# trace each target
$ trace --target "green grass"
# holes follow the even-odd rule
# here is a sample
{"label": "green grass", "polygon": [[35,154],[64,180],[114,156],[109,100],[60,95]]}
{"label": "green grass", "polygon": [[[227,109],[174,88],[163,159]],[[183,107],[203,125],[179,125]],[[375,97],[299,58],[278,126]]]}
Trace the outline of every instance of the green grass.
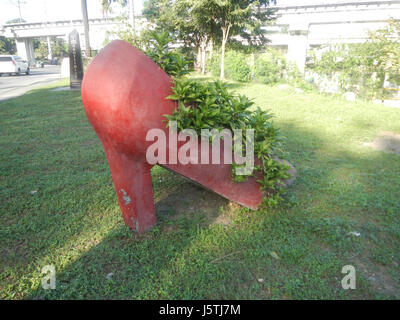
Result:
{"label": "green grass", "polygon": [[[140,236],[125,227],[119,209],[103,148],[87,120],[77,91],[51,91],[47,88],[36,90],[17,98],[0,102],[0,299],[109,299],[359,299],[400,298],[400,156],[373,150],[363,145],[382,131],[400,132],[400,110],[376,105],[366,102],[347,102],[339,98],[310,93],[301,94],[259,84],[231,84],[236,90],[252,98],[262,107],[274,111],[276,124],[287,138],[286,143],[287,157],[298,169],[298,178],[285,194],[285,200],[277,209],[252,211],[237,206],[158,167],[153,172],[158,224],[153,230]],[[42,267],[53,263],[57,272],[57,290],[43,290],[40,284]],[[343,290],[341,286],[342,268],[345,264],[355,266],[357,274],[357,290]],[[348,234],[352,231],[361,232],[359,238]],[[115,274],[111,279],[105,279],[108,273]]]}

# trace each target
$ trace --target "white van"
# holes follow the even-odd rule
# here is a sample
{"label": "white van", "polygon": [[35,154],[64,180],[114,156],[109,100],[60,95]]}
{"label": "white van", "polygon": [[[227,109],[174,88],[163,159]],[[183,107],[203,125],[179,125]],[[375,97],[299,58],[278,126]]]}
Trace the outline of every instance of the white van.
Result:
{"label": "white van", "polygon": [[22,73],[26,73],[27,75],[30,73],[30,69],[28,64],[27,61],[23,60],[21,57],[12,55],[0,55],[0,75],[5,74],[11,74],[13,73],[19,75]]}

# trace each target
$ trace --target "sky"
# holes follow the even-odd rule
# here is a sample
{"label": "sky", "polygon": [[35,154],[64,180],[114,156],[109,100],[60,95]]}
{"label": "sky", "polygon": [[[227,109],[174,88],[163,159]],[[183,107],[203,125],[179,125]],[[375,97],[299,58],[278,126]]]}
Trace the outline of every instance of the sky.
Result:
{"label": "sky", "polygon": [[[28,22],[33,22],[54,21],[61,20],[80,19],[82,18],[81,9],[81,0],[20,0],[21,4],[21,12],[22,18]],[[19,13],[17,4],[18,0],[0,0],[0,25],[15,18],[19,18]],[[89,18],[95,18],[102,17],[100,0],[87,0],[88,12]],[[142,4],[143,0],[134,0],[135,13],[140,14],[143,6]]]}
{"label": "sky", "polygon": [[[359,2],[368,1],[366,0],[276,0],[278,6],[279,5],[294,5],[298,4],[300,5],[317,4],[334,3],[353,2]],[[381,0],[376,0],[379,1],[383,1]]]}
{"label": "sky", "polygon": [[[22,18],[29,22],[38,22],[64,20],[77,19],[81,19],[81,0],[20,0],[21,4],[21,10]],[[5,22],[19,17],[19,13],[17,4],[18,0],[0,0],[0,25],[5,23]],[[346,2],[350,0],[277,0],[278,5],[312,4],[319,3]],[[89,18],[95,18],[102,17],[100,0],[87,0]],[[143,5],[143,0],[134,0],[135,13],[140,15]],[[366,1],[364,0],[352,0],[352,2],[359,1]]]}

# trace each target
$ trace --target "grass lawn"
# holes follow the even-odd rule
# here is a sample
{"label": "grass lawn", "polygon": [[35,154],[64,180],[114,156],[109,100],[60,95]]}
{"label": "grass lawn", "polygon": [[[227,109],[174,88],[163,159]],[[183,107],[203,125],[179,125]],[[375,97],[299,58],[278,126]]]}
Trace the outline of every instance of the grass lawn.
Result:
{"label": "grass lawn", "polygon": [[[382,131],[400,132],[400,110],[364,102],[347,102],[337,97],[329,97],[314,93],[298,93],[258,84],[232,84],[232,88],[254,99],[259,106],[270,109],[275,115],[275,123],[286,137],[287,158],[298,169],[298,178],[284,196],[285,200],[277,209],[251,211],[233,204],[158,167],[152,169],[158,224],[153,230],[143,235],[137,235],[125,227],[119,209],[103,148],[87,120],[77,91],[51,91],[47,88],[35,90],[23,96],[0,103],[0,299],[106,299],[110,298],[131,299],[371,299],[400,298],[400,156],[370,149],[363,143],[370,142]],[[57,271],[57,290],[42,290],[41,285],[41,268],[52,263]],[[356,290],[344,290],[341,285],[342,269],[346,265],[354,265],[357,275]],[[361,236],[349,234],[357,231]]]}

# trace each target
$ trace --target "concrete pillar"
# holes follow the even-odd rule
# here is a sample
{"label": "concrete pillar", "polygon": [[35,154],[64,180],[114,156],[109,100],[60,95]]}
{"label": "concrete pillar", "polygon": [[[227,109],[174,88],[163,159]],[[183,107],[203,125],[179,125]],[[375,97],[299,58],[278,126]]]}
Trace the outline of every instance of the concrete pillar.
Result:
{"label": "concrete pillar", "polygon": [[50,38],[51,37],[47,36],[47,40],[48,52],[48,57],[47,57],[49,61],[51,61],[53,57],[52,54],[51,45]]}
{"label": "concrete pillar", "polygon": [[288,61],[295,63],[298,67],[300,72],[304,73],[305,69],[306,55],[307,57],[308,40],[309,24],[294,24],[289,26],[289,39],[287,57]]}
{"label": "concrete pillar", "polygon": [[27,49],[25,41],[25,39],[16,39],[16,44],[17,52],[18,56],[19,56],[25,60],[28,60],[28,56]]}
{"label": "concrete pillar", "polygon": [[20,57],[28,62],[30,66],[33,66],[35,62],[34,49],[33,42],[33,38],[17,38],[16,41],[17,52]]}

